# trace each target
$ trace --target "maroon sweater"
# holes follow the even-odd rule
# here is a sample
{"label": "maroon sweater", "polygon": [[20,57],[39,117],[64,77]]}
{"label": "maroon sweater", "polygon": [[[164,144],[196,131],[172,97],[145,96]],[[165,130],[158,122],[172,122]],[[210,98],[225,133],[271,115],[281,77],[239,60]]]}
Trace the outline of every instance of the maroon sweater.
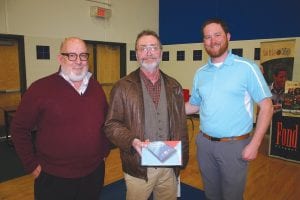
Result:
{"label": "maroon sweater", "polygon": [[[56,73],[41,79],[33,83],[25,93],[14,117],[11,128],[12,138],[17,152],[21,159],[26,171],[30,173],[40,164],[44,172],[57,176],[67,178],[76,178],[84,176],[95,170],[104,157],[108,156],[109,152],[109,147],[108,142],[102,129],[107,111],[108,105],[102,87],[97,81],[92,78],[89,81],[87,89],[83,95],[79,95],[78,93],[69,83]],[[34,152],[30,133],[33,129],[37,129],[36,140],[36,152]]]}

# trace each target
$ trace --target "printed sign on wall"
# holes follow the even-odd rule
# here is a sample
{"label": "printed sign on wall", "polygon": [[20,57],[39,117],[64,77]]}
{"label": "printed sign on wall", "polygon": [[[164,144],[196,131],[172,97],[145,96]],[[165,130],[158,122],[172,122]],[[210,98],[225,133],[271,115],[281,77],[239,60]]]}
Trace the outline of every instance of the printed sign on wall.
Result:
{"label": "printed sign on wall", "polygon": [[271,136],[269,150],[269,154],[270,156],[279,158],[300,163],[300,122],[299,118],[295,117],[292,117],[282,116],[281,113],[276,113],[273,117],[271,128]]}
{"label": "printed sign on wall", "polygon": [[[280,41],[261,42],[261,65],[263,66],[264,76],[269,86],[272,93],[272,99],[274,110],[273,118],[272,118],[269,149],[269,154],[270,156],[292,161],[296,162],[300,162],[300,134],[299,130],[300,122],[299,117],[290,114],[296,114],[298,102],[295,94],[299,92],[296,85],[292,84],[292,80],[295,50],[294,51],[295,44],[295,40],[284,40]],[[284,116],[283,113],[289,113],[288,116]]]}

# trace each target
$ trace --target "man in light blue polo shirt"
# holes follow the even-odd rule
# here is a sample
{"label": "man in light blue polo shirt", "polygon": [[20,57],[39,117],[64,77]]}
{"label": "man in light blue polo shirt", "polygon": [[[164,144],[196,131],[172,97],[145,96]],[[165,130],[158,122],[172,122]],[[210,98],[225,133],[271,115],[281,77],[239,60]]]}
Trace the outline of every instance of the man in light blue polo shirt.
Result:
{"label": "man in light blue polo shirt", "polygon": [[[253,62],[233,54],[228,49],[228,45],[230,38],[230,34],[227,26],[224,21],[217,19],[209,19],[202,25],[203,43],[206,51],[210,57],[208,63],[197,70],[193,83],[192,95],[190,99],[186,104],[186,114],[200,113],[200,133],[197,137],[197,157],[203,180],[206,198],[212,200],[242,200],[246,181],[247,170],[248,162],[256,158],[260,144],[269,125],[272,117],[273,111],[271,97],[272,95],[258,66]],[[258,115],[256,127],[252,135],[253,123],[253,102],[257,102],[260,110]]]}

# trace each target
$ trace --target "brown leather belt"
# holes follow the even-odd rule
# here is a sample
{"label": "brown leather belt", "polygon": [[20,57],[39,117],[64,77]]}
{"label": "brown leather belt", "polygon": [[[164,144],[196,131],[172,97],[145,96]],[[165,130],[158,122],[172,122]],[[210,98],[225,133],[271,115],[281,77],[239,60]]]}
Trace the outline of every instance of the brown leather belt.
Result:
{"label": "brown leather belt", "polygon": [[202,132],[204,137],[208,139],[208,140],[222,142],[235,141],[239,140],[243,140],[249,137],[250,135],[250,133],[245,134],[240,136],[231,137],[227,137],[221,138],[212,137]]}

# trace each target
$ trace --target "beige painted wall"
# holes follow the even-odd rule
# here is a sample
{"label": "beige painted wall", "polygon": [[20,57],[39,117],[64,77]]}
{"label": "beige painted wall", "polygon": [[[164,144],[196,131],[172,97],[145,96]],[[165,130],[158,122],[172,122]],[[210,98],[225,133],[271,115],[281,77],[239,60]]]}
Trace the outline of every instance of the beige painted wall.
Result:
{"label": "beige painted wall", "polygon": [[[182,84],[183,88],[192,89],[192,83],[196,70],[207,62],[208,56],[205,51],[202,43],[194,43],[192,44],[166,45],[162,46],[164,51],[169,51],[169,61],[163,61],[161,64],[161,69],[168,73],[170,75],[174,77]],[[268,41],[281,40],[292,39],[296,39],[295,52],[295,56],[293,74],[293,81],[300,81],[300,38],[299,37],[295,38],[285,38],[262,40],[255,40],[233,41],[230,42],[229,48],[243,48],[243,57],[254,60],[254,48],[260,48],[260,42]],[[203,56],[201,61],[193,61],[192,56],[194,50],[202,50]],[[176,61],[176,54],[178,50],[185,50],[185,61]],[[132,70],[136,68],[136,62],[129,62],[128,65],[131,66],[128,70]],[[260,61],[255,61],[259,64],[260,64]],[[132,51],[135,48],[131,47]]]}
{"label": "beige painted wall", "polygon": [[[29,36],[33,36],[53,38],[63,38],[67,36],[74,35],[81,37],[84,39],[115,42],[131,42],[135,39],[135,35],[141,30],[146,28],[158,30],[158,0],[95,0],[93,1],[83,0],[0,0],[0,5],[7,9],[0,9],[0,12],[4,12],[7,19],[6,27],[0,29],[1,32],[12,34],[19,34]],[[105,7],[111,9],[112,13],[111,17],[107,19],[92,17],[90,15],[90,6]],[[112,6],[94,2],[95,1],[108,3]],[[1,18],[0,21],[5,20]]]}
{"label": "beige painted wall", "polygon": [[[169,51],[170,55],[170,61],[162,61],[161,65],[161,69],[165,72],[174,77],[182,84],[183,88],[191,89],[192,85],[192,81],[196,70],[207,62],[208,56],[203,48],[203,43],[196,43],[192,44],[166,45],[162,46],[164,51]],[[26,59],[27,73],[27,83],[31,83],[35,80],[41,77],[49,74],[54,72],[58,70],[58,65],[56,59],[61,39],[37,37],[33,37],[25,36],[25,48],[26,58],[32,58],[30,59]],[[259,40],[235,41],[230,42],[230,48],[243,48],[243,53],[244,57],[248,58],[253,60],[254,56],[254,48],[260,48],[260,42],[267,41],[291,39],[296,39],[296,45],[293,75],[293,80],[300,81],[300,57],[296,55],[300,55],[300,38],[280,38],[282,39]],[[52,56],[50,60],[36,60],[35,55],[35,51],[36,45],[50,45],[50,51]],[[129,61],[130,50],[134,50],[134,43],[127,43],[127,74],[136,69],[138,65],[136,61]],[[202,61],[193,61],[192,56],[193,50],[202,50],[203,54]],[[186,54],[186,61],[176,61],[176,54],[177,50],[184,50]],[[256,61],[258,65],[261,61]]]}
{"label": "beige painted wall", "polygon": [[5,16],[6,10],[6,6],[5,1],[7,0],[0,0],[0,33],[5,33],[6,29],[6,14]]}
{"label": "beige painted wall", "polygon": [[[25,52],[27,87],[35,80],[54,72],[58,69],[58,65],[56,57],[60,43],[65,37],[72,36],[77,36],[83,39],[90,40],[110,42],[121,42],[131,46],[135,41],[136,36],[142,29],[151,29],[158,32],[158,0],[95,0],[96,2],[85,0],[0,0],[0,34],[13,34],[25,36]],[[111,17],[107,19],[92,17],[90,15],[90,6],[97,6],[111,9],[112,13]],[[36,60],[35,45],[50,45],[51,56],[50,60]],[[97,2],[102,2],[112,4],[109,6]]]}
{"label": "beige painted wall", "polygon": [[[34,81],[42,77],[46,76],[55,72],[58,71],[59,65],[56,59],[57,54],[58,56],[60,46],[62,39],[49,38],[41,37],[37,37],[25,36],[24,42],[25,44],[25,58],[27,85],[28,86]],[[46,60],[36,59],[36,45],[41,45],[50,46],[50,60]]]}
{"label": "beige painted wall", "polygon": [[[129,60],[130,50],[134,50],[134,44],[137,33],[144,29],[150,29],[158,31],[158,0],[98,0],[101,2],[111,3],[111,7],[85,0],[0,0],[0,33],[7,34],[16,34],[25,36],[25,51],[27,82],[28,87],[35,80],[54,72],[58,69],[58,65],[56,57],[60,43],[64,37],[74,35],[89,40],[116,42],[127,43],[127,74],[137,68],[137,62]],[[205,53],[202,43],[193,43],[195,44],[165,45],[164,50],[170,52],[170,61],[163,61],[160,68],[175,78],[186,88],[192,89],[192,81],[195,71],[201,66],[206,63],[208,57]],[[260,42],[277,39],[270,39],[268,40],[258,40],[234,41],[230,43],[230,48],[243,48],[244,57],[251,59],[254,57],[254,48],[260,47]],[[108,19],[96,18],[90,16],[90,6],[97,6],[111,8],[112,12],[112,16]],[[51,56],[50,60],[36,60],[35,45],[50,45]],[[296,39],[296,47],[293,79],[300,81],[300,38],[291,38]],[[199,49],[203,51],[203,61],[192,61],[192,52]],[[186,61],[176,61],[176,50],[185,50],[186,54]],[[290,39],[290,38],[282,38],[278,40]]]}

